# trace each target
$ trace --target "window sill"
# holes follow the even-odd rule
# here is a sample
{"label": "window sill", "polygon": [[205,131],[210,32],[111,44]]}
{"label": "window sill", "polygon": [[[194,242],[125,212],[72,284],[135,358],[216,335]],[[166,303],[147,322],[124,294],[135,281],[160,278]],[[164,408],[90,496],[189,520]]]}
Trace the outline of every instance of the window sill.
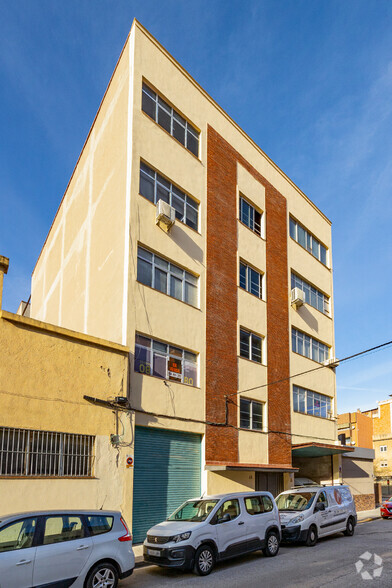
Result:
{"label": "window sill", "polygon": [[250,429],[242,427],[238,427],[239,432],[240,431],[243,431],[255,433],[259,433],[268,434],[268,430],[264,429]]}
{"label": "window sill", "polygon": [[289,235],[291,240],[299,246],[310,255],[311,255],[312,258],[319,263],[319,264],[330,272],[331,272],[331,268],[323,263],[297,241],[290,235]]}
{"label": "window sill", "polygon": [[179,302],[187,306],[188,307],[200,312],[202,312],[201,309],[191,304],[176,298],[166,293],[156,289],[143,283],[136,280],[136,283],[153,291],[163,295],[167,297],[172,300]]}
{"label": "window sill", "polygon": [[[240,286],[237,286],[237,288],[246,293],[251,295],[253,297],[257,299],[262,302],[266,303],[267,301],[263,298],[261,298],[245,289]],[[264,273],[263,275],[265,275]]]}
{"label": "window sill", "polygon": [[187,386],[185,387],[198,390],[202,389],[198,386],[193,386],[189,384],[187,384],[178,380],[171,380],[166,378],[162,378],[158,376],[152,375],[154,374],[149,374],[133,370],[133,373],[141,376],[145,376],[153,378],[162,382],[165,383],[170,386],[172,384],[177,384],[183,386]]}
{"label": "window sill", "polygon": [[254,365],[258,365],[262,367],[267,367],[267,364],[260,362],[255,361],[248,358],[242,357],[244,356],[237,355],[237,358],[240,359],[244,360],[253,364]]}
{"label": "window sill", "polygon": [[[314,363],[321,367],[330,367],[321,362],[317,361],[310,358],[292,350],[291,351],[291,352],[312,362],[313,363]],[[328,359],[330,359],[329,357]],[[326,359],[325,361],[327,361]]]}
{"label": "window sill", "polygon": [[[168,136],[175,141],[175,143],[182,147],[184,151],[191,155],[191,156],[201,164],[203,165],[201,159],[188,149],[177,139],[163,127],[152,118],[140,108],[140,112],[149,120],[156,126],[160,129]],[[199,151],[200,149],[200,135],[199,137]],[[201,136],[201,131],[200,134]]]}
{"label": "window sill", "polygon": [[[332,316],[321,311],[315,307],[310,304],[306,302],[304,302],[303,305],[305,305],[312,309],[316,311],[323,316],[331,320],[333,320]],[[299,310],[294,309],[296,313]],[[291,304],[290,305],[291,307]]]}
{"label": "window sill", "polygon": [[262,240],[260,241],[266,242],[266,238],[265,238],[254,231],[239,219],[237,219],[239,224],[243,226],[244,227],[258,238]]}
{"label": "window sill", "polygon": [[[324,421],[328,421],[332,423],[334,423],[336,419],[336,417],[328,418],[330,417],[324,417],[316,415],[313,415],[308,413],[304,413],[299,411],[293,410],[294,413],[323,420]],[[302,434],[298,433],[294,433],[299,436]]]}

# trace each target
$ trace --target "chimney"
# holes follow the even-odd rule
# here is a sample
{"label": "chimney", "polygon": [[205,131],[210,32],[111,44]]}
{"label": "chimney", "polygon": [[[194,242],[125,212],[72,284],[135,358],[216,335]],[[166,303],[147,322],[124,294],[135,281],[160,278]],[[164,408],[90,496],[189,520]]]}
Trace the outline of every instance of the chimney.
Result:
{"label": "chimney", "polygon": [[2,304],[3,286],[3,282],[4,274],[7,274],[9,265],[9,259],[5,257],[0,255],[0,311],[2,308]]}

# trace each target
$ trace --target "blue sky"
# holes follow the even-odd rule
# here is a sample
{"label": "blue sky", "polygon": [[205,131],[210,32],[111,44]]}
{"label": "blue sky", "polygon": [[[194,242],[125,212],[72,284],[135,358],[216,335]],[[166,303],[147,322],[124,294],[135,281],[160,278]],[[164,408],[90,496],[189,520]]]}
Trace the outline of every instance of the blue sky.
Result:
{"label": "blue sky", "polygon": [[[392,339],[391,301],[392,287],[392,204],[392,2],[380,0],[274,0],[144,1],[122,0],[34,0],[0,1],[0,254],[10,257],[10,270],[5,282],[3,307],[15,312],[21,299],[29,297],[31,273],[134,17],[138,18],[261,147],[325,213],[333,222],[336,353],[339,358]],[[338,367],[337,373],[339,411],[369,408],[392,393],[392,347]]]}

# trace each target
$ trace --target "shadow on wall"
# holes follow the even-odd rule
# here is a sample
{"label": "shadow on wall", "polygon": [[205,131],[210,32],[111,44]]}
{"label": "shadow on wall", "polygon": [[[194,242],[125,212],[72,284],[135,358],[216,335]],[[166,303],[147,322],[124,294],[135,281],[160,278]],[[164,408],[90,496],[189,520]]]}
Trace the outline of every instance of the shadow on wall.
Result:
{"label": "shadow on wall", "polygon": [[305,305],[302,305],[298,310],[298,312],[300,316],[312,330],[317,331],[318,331],[318,322],[317,320]]}

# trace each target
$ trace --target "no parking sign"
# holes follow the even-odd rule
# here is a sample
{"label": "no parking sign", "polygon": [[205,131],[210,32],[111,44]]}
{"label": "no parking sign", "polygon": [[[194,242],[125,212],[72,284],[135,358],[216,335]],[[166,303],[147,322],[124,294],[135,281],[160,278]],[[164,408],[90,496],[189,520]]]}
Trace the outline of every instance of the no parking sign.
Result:
{"label": "no parking sign", "polygon": [[127,455],[126,458],[126,467],[127,469],[132,468],[134,464],[134,460],[132,455]]}

